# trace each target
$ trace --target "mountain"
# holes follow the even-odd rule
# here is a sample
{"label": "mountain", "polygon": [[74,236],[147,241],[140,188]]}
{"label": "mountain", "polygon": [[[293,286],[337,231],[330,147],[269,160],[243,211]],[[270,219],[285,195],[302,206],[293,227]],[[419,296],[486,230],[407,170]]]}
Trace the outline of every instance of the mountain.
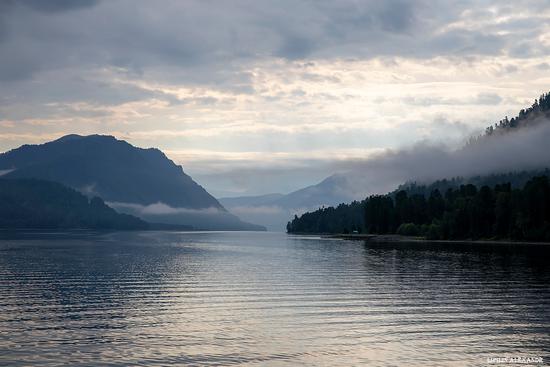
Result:
{"label": "mountain", "polygon": [[252,206],[270,205],[274,205],[286,208],[307,208],[320,205],[330,205],[349,200],[349,196],[346,195],[346,189],[347,181],[345,177],[340,175],[335,174],[314,185],[309,186],[292,192],[288,194],[271,194],[255,196],[249,196],[222,198],[218,199],[223,205],[229,208],[233,207],[254,205]]}
{"label": "mountain", "polygon": [[294,191],[277,200],[278,204],[284,207],[291,208],[308,208],[325,205],[333,205],[350,200],[350,197],[346,190],[348,182],[345,176],[334,174],[317,184],[309,186],[305,188]]}
{"label": "mountain", "polygon": [[[228,202],[227,207],[245,219],[254,218],[258,222],[273,228],[282,229],[285,222],[281,217],[286,214],[289,220],[294,215],[326,206],[363,199],[371,194],[389,192],[405,182],[429,183],[440,179],[460,176],[463,183],[473,183],[470,178],[482,176],[522,171],[533,172],[550,167],[550,156],[547,148],[550,137],[550,92],[542,95],[528,108],[521,110],[517,116],[510,119],[506,117],[497,123],[487,128],[483,134],[470,140],[467,144],[457,148],[448,147],[443,144],[421,142],[413,146],[397,150],[386,150],[367,159],[346,162],[346,169],[325,179],[321,182],[268,202],[261,198],[260,203],[256,205],[250,197],[246,206],[234,207]],[[517,185],[522,185],[534,175],[528,174]]]}
{"label": "mountain", "polygon": [[89,196],[99,196],[114,208],[152,222],[170,219],[167,223],[189,225],[202,229],[247,230],[259,230],[263,228],[241,221],[228,211],[212,196],[159,150],[154,148],[144,149],[135,147],[126,142],[110,136],[96,135],[85,136],[75,135],[67,135],[57,140],[39,145],[25,145],[0,155],[0,169],[3,178],[35,178],[58,182],[77,190]]}
{"label": "mountain", "polygon": [[[549,176],[550,158],[547,147],[550,136],[550,92],[540,96],[531,107],[521,110],[517,116],[510,119],[506,117],[498,123],[488,127],[483,134],[470,140],[466,145],[455,151],[419,148],[387,155],[363,165],[358,175],[349,174],[356,181],[349,188],[357,187],[366,172],[385,174],[392,173],[395,179],[410,171],[409,182],[402,185],[396,190],[385,195],[372,195],[360,202],[324,208],[295,217],[287,226],[288,232],[321,232],[338,233],[354,231],[363,231],[374,233],[422,234],[435,239],[502,238],[536,241],[550,240],[550,191]],[[416,183],[413,175],[428,177],[436,175],[449,178],[451,173],[469,176],[438,180],[429,184]]]}
{"label": "mountain", "polygon": [[120,214],[108,206],[99,198],[95,197],[90,200],[82,194],[59,183],[33,179],[0,179],[0,229],[20,229],[24,228],[33,229],[39,228],[44,229],[110,229],[125,230],[148,229],[149,225],[141,219],[125,214]]}
{"label": "mountain", "polygon": [[220,198],[219,201],[229,210],[245,220],[261,224],[274,231],[280,231],[284,230],[289,218],[296,214],[300,214],[307,211],[316,209],[322,206],[326,206],[335,205],[352,200],[354,198],[346,194],[348,191],[348,182],[345,176],[335,174],[325,179],[318,184],[309,186],[295,191],[285,195],[281,194],[271,194],[256,196],[248,196],[228,198]]}
{"label": "mountain", "polygon": [[25,145],[0,155],[0,170],[13,170],[3,176],[7,178],[39,178],[63,183],[85,193],[100,195],[106,202],[125,202],[146,205],[161,202],[174,207],[182,207],[198,209],[211,207],[223,209],[216,199],[184,173],[182,168],[170,160],[158,149],[143,149],[134,147],[128,143],[110,136],[93,135],[89,136],[69,135],[41,145]]}

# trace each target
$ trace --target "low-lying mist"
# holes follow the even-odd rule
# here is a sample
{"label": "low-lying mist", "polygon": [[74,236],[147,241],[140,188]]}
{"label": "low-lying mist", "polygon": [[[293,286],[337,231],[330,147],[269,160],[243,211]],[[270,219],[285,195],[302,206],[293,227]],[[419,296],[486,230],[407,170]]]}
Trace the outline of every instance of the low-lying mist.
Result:
{"label": "low-lying mist", "polygon": [[195,214],[206,215],[210,214],[215,215],[224,212],[218,208],[213,207],[201,209],[193,209],[189,208],[173,207],[161,202],[147,205],[133,203],[111,202],[106,203],[116,210],[124,212],[132,211],[141,215],[148,215],[152,216],[157,215],[186,214]]}
{"label": "low-lying mist", "polygon": [[[289,194],[270,203],[242,205],[233,207],[226,205],[228,209],[244,219],[260,223],[273,230],[283,230],[286,223],[293,215],[316,209],[324,205],[336,205],[340,203],[363,199],[372,194],[384,194],[407,182],[427,183],[444,178],[462,177],[467,178],[473,176],[516,171],[524,171],[550,167],[550,121],[541,119],[530,122],[528,126],[508,131],[499,130],[491,135],[484,136],[457,149],[443,143],[434,143],[427,141],[419,142],[411,147],[395,150],[387,150],[363,160],[359,159],[334,162],[335,174],[317,185]],[[295,204],[301,201],[309,204]]]}
{"label": "low-lying mist", "polygon": [[484,137],[457,150],[451,148],[443,144],[432,144],[428,142],[421,142],[409,148],[392,151],[387,151],[364,161],[347,162],[339,174],[347,178],[346,185],[342,190],[349,192],[352,197],[359,199],[371,194],[388,192],[407,181],[423,182],[427,183],[438,179],[455,177],[459,176],[466,177],[513,171],[542,168],[550,166],[550,153],[548,145],[550,141],[550,124],[548,120],[542,120],[531,124],[527,127],[519,128],[511,132],[496,133]]}
{"label": "low-lying mist", "polygon": [[219,208],[212,207],[197,209],[178,207],[173,207],[161,202],[145,205],[135,203],[109,202],[107,204],[119,212],[136,216],[150,223],[155,223],[181,225],[189,226],[199,230],[265,230],[265,228],[249,223],[243,222],[235,215]]}

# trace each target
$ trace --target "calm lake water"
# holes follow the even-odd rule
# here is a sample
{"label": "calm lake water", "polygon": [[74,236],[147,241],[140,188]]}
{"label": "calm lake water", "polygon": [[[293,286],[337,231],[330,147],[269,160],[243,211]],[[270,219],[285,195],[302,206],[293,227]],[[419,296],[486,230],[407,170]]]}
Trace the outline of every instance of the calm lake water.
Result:
{"label": "calm lake water", "polygon": [[386,245],[269,233],[188,233],[144,232],[138,233],[85,234],[35,234],[0,240],[0,365],[236,365],[373,365],[443,366],[487,365],[487,357],[542,357],[546,366],[550,361],[550,250],[544,246],[529,247],[401,244]]}

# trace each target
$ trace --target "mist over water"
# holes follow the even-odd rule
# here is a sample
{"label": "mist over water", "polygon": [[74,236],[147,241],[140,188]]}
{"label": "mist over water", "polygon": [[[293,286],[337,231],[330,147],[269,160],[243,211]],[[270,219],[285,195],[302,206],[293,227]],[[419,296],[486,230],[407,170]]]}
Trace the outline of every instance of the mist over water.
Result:
{"label": "mist over water", "polygon": [[144,233],[80,234],[38,234],[0,240],[0,360],[7,365],[164,365],[168,364],[205,365],[413,365],[485,365],[488,357],[511,356],[540,356],[550,361],[550,275],[547,264],[550,249],[545,246],[520,247],[467,245],[370,244],[272,233],[177,233],[150,232]]}

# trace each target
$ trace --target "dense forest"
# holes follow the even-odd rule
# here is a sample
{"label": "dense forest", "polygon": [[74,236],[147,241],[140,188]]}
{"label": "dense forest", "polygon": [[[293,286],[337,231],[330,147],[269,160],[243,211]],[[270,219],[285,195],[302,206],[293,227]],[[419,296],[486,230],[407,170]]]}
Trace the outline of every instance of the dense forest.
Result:
{"label": "dense forest", "polygon": [[472,184],[461,185],[456,188],[448,188],[443,194],[436,188],[427,196],[402,190],[392,195],[373,195],[361,202],[342,204],[335,208],[324,208],[294,218],[287,226],[288,233],[349,233],[353,231],[376,234],[394,234],[424,236],[430,239],[506,239],[540,241],[550,241],[550,185],[548,176],[537,176],[527,181],[523,188],[512,188],[510,183],[498,184],[491,188],[485,185],[479,188]]}
{"label": "dense forest", "polygon": [[515,129],[538,123],[542,121],[548,121],[550,118],[550,92],[543,94],[535,100],[531,107],[525,109],[521,109],[518,115],[509,119],[506,117],[493,125],[490,126],[485,129],[484,135],[477,138],[472,139],[471,144],[485,136],[501,133],[505,133]]}
{"label": "dense forest", "polygon": [[[385,195],[374,195],[360,202],[356,201],[334,207],[324,207],[297,217],[287,224],[287,232],[292,233],[348,233],[353,232],[379,234],[396,234],[422,236],[432,239],[494,239],[537,240],[550,241],[550,203],[549,168],[536,171],[516,172],[473,177],[465,179],[460,177],[436,181],[428,185],[420,185],[414,182],[406,183],[394,191]],[[550,92],[540,96],[529,109],[522,109],[517,116],[510,119],[506,118],[487,128],[484,134],[470,140],[469,144],[483,144],[483,140],[494,134],[508,133],[518,128],[550,121]]]}
{"label": "dense forest", "polygon": [[102,199],[95,197],[90,199],[78,192],[59,183],[34,179],[0,179],[0,229],[36,228],[93,229],[147,229],[150,225],[140,219],[126,214],[120,214],[105,204]]}
{"label": "dense forest", "polygon": [[448,179],[437,180],[429,184],[419,184],[415,182],[409,182],[399,186],[396,190],[390,193],[393,197],[400,191],[405,190],[409,195],[420,194],[425,196],[429,196],[431,192],[437,189],[442,193],[446,192],[449,188],[456,188],[462,185],[472,184],[478,187],[484,186],[488,186],[492,187],[498,184],[505,183],[510,183],[512,188],[521,188],[532,178],[536,176],[550,176],[550,169],[541,169],[539,170],[528,170],[516,172],[512,172],[493,174],[482,176],[475,176],[466,178],[462,177],[455,177]]}

